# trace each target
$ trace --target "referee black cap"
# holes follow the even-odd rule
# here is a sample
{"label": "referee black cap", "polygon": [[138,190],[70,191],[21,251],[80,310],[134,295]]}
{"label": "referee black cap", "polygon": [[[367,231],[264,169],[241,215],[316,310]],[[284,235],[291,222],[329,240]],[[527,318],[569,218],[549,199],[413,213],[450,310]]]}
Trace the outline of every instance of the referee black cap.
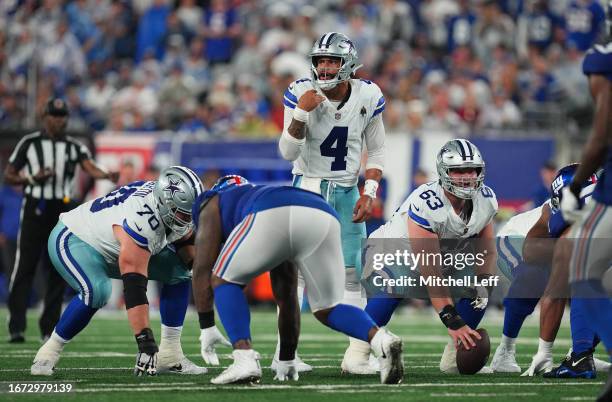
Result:
{"label": "referee black cap", "polygon": [[61,98],[50,98],[47,102],[45,108],[45,115],[58,116],[68,116],[69,112],[68,106],[65,100]]}

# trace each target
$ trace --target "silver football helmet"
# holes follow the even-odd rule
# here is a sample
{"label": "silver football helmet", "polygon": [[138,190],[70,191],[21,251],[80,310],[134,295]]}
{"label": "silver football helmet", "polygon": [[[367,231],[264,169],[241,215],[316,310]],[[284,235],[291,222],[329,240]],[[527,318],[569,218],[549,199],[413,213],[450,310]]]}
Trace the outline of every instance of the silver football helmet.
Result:
{"label": "silver football helmet", "polygon": [[164,225],[180,237],[185,236],[193,227],[192,216],[192,208],[194,203],[197,198],[203,191],[203,187],[201,182],[197,175],[191,170],[185,167],[179,166],[173,166],[163,170],[160,175],[154,187],[154,193],[160,215]]}
{"label": "silver football helmet", "polygon": [[[447,191],[456,196],[463,199],[472,199],[477,192],[483,185],[485,174],[485,163],[480,152],[476,146],[469,141],[464,139],[455,139],[448,142],[442,147],[437,156],[436,164],[441,186]],[[453,169],[465,169],[470,168],[475,169],[477,174],[476,178],[451,178],[450,174]]]}
{"label": "silver football helmet", "polygon": [[[349,80],[354,73],[363,65],[359,63],[357,51],[352,41],[345,34],[334,32],[329,32],[324,34],[316,40],[309,55],[311,62],[311,74],[314,85],[324,90],[328,90],[333,88],[340,83]],[[323,80],[319,79],[319,75],[317,69],[317,59],[323,56],[341,58],[341,65],[339,71],[333,79]]]}

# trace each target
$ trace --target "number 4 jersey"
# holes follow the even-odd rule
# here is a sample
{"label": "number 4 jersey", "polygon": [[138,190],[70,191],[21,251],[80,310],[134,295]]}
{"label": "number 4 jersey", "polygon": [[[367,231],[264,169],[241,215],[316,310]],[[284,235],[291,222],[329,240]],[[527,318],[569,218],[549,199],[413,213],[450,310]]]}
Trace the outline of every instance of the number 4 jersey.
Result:
{"label": "number 4 jersey", "polygon": [[153,193],[154,181],[139,181],[124,186],[100,198],[87,202],[68,212],[60,215],[60,221],[82,240],[102,254],[106,261],[110,264],[116,265],[118,259],[120,244],[113,234],[113,225],[121,226],[137,245],[147,250],[153,255],[158,254],[167,244],[178,240],[172,232],[167,238],[164,226],[159,215]]}
{"label": "number 4 jersey", "polygon": [[[346,187],[353,186],[357,183],[363,148],[365,139],[369,153],[375,147],[384,147],[384,126],[376,120],[382,119],[382,112],[385,107],[385,99],[379,87],[371,81],[356,79],[350,79],[351,94],[346,102],[333,102],[326,100],[310,113],[306,128],[306,142],[299,157],[295,160],[292,173],[309,177],[333,180]],[[294,110],[300,98],[306,91],[314,89],[310,79],[301,79],[291,83],[284,94],[285,116],[285,131],[291,122]]]}
{"label": "number 4 jersey", "polygon": [[444,190],[438,182],[431,182],[422,185],[412,192],[406,200],[396,211],[388,222],[373,233],[369,238],[408,238],[408,218],[421,227],[433,233],[437,234],[439,238],[452,239],[470,238],[476,236],[490,223],[497,212],[498,206],[495,194],[491,188],[483,185],[473,198],[473,210],[467,223],[455,212],[450,202],[445,195]]}

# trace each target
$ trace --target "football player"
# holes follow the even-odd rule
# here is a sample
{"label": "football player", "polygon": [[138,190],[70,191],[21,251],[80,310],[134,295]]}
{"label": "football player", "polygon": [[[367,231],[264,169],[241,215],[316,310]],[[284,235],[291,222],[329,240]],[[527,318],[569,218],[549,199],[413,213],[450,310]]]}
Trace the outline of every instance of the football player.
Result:
{"label": "football player", "polygon": [[[84,329],[97,310],[105,305],[111,293],[111,278],[123,280],[125,304],[129,322],[135,336],[138,349],[134,373],[138,376],[167,372],[190,374],[206,373],[206,369],[197,366],[186,358],[182,351],[180,340],[183,323],[189,300],[190,269],[194,254],[193,239],[194,235],[191,211],[195,199],[203,190],[201,182],[195,173],[185,167],[173,166],[162,171],[157,181],[139,181],[124,186],[102,197],[83,204],[67,213],[62,214],[48,241],[48,249],[53,265],[72,288],[78,292],[64,311],[50,338],[37,352],[31,370],[32,375],[51,375],[65,345]],[[164,284],[160,295],[161,341],[159,349],[149,325],[148,303],[146,291],[148,279],[158,280]]]}
{"label": "football player", "polygon": [[[322,194],[339,216],[341,227],[343,264],[346,269],[344,302],[363,308],[366,301],[361,297],[360,276],[360,252],[362,239],[366,238],[365,221],[369,216],[383,170],[385,134],[382,113],[385,108],[385,99],[379,87],[371,81],[355,78],[355,72],[362,66],[359,62],[357,51],[352,41],[343,33],[327,32],[315,41],[309,56],[311,63],[311,77],[299,79],[290,84],[284,94],[285,115],[283,132],[279,142],[282,157],[293,162],[294,186]],[[345,359],[341,365],[348,373],[375,374],[376,368],[370,365],[355,366]],[[364,145],[367,147],[367,161],[363,194],[360,195],[357,185]],[[304,292],[304,281],[301,277],[297,287],[300,306]],[[351,344],[359,344],[359,340],[350,338]],[[361,343],[362,348],[369,350],[368,343]]]}
{"label": "football player", "polygon": [[[495,372],[521,372],[515,357],[516,339],[526,317],[532,312],[539,301],[541,305],[539,347],[529,369],[523,375],[532,376],[539,373],[552,371],[552,347],[562,318],[567,297],[564,286],[557,286],[567,281],[567,242],[553,240],[566,236],[570,225],[564,221],[558,209],[561,189],[569,184],[577,168],[577,164],[572,164],[561,168],[551,186],[552,198],[539,207],[513,217],[498,234],[497,242],[498,254],[498,267],[512,282],[507,296],[504,300],[505,312],[502,340],[495,353],[491,366]],[[593,378],[597,370],[608,370],[609,364],[598,359],[592,359],[593,348],[597,343],[594,333],[587,328],[582,317],[571,308],[571,322],[573,346],[563,364],[551,373],[546,375],[562,378]],[[583,186],[581,197],[582,203],[588,203],[595,185],[596,177],[591,177]],[[549,281],[551,263],[555,268]]]}
{"label": "football player", "polygon": [[[608,243],[602,245],[602,240],[590,241],[594,239],[610,239],[612,235],[612,179],[609,175],[612,171],[612,129],[610,122],[612,95],[612,2],[608,1],[606,10],[607,14],[607,44],[597,44],[587,52],[583,64],[583,70],[589,81],[590,91],[594,99],[595,107],[593,130],[587,141],[579,167],[570,186],[563,189],[561,209],[566,221],[577,221],[572,233],[575,239],[570,266],[570,278],[574,307],[584,315],[588,324],[602,340],[612,361],[612,302],[602,284],[602,277],[609,268],[612,260],[612,249]],[[593,195],[593,200],[583,214],[579,212],[581,184],[603,166],[605,172],[598,182]],[[612,401],[612,372],[609,372],[608,379],[597,401]]]}
{"label": "football player", "polygon": [[[492,220],[498,209],[496,197],[492,189],[484,185],[485,163],[479,150],[475,145],[465,139],[456,139],[448,142],[442,147],[437,156],[437,168],[439,179],[422,185],[413,191],[388,222],[370,235],[370,239],[380,238],[391,239],[407,239],[412,250],[423,250],[427,253],[440,254],[443,240],[478,238],[487,251],[484,264],[477,269],[477,274],[488,278],[493,272],[496,256]],[[443,294],[439,290],[435,293],[429,292],[432,304],[445,325],[452,340],[446,346],[440,364],[441,371],[449,373],[458,373],[456,362],[456,347],[458,340],[468,347],[474,344],[472,337],[480,339],[480,335],[474,330],[484,315],[488,297],[488,290],[480,288],[477,297],[472,298],[462,297],[455,304],[452,298]],[[401,299],[388,297],[370,297],[365,310],[379,326],[387,324]],[[423,276],[431,272],[436,273],[437,266],[422,264],[418,267]],[[356,359],[364,359],[364,354],[359,351],[352,352],[352,344],[344,355]]]}
{"label": "football player", "polygon": [[[258,186],[248,184],[241,176],[222,177],[214,187],[201,195],[194,205],[193,215],[198,221],[193,278],[194,297],[199,316],[210,315],[210,325],[214,325],[213,301],[233,347],[233,364],[212,380],[212,384],[225,384],[246,381],[258,381],[262,376],[258,353],[252,349],[249,308],[242,289],[254,277],[281,265],[294,266],[301,272],[308,288],[311,308],[316,318],[331,328],[370,343],[379,360],[382,383],[399,383],[403,378],[402,340],[383,328],[378,328],[364,311],[354,306],[341,303],[344,280],[341,249],[340,226],[337,214],[320,195],[294,187]],[[297,363],[295,359],[296,342],[289,350],[282,350],[276,369],[276,380],[298,379]],[[295,293],[288,292],[286,297],[296,298]],[[296,328],[297,322],[284,323]]]}

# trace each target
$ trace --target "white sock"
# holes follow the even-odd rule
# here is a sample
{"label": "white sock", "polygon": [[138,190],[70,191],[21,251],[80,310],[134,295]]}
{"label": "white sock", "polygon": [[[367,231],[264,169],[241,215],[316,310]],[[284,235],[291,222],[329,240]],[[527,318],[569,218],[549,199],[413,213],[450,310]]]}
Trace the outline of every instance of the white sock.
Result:
{"label": "white sock", "polygon": [[159,349],[162,350],[168,349],[169,350],[180,350],[182,355],[182,350],[180,340],[183,326],[176,327],[172,327],[166,326],[163,323],[161,326],[161,339]]}
{"label": "white sock", "polygon": [[69,341],[56,334],[55,329],[49,338],[43,345],[39,350],[36,355],[35,360],[38,358],[42,358],[49,355],[59,355],[62,351],[64,347]]}
{"label": "white sock", "polygon": [[514,338],[508,337],[502,334],[501,343],[505,348],[507,350],[509,350],[514,351],[517,338]]}
{"label": "white sock", "polygon": [[297,292],[298,302],[298,306],[301,312],[301,310],[303,305],[305,289],[302,285],[301,287],[298,283]]}
{"label": "white sock", "polygon": [[539,342],[538,353],[542,352],[551,355],[554,342],[548,342],[540,338],[539,337]]}

